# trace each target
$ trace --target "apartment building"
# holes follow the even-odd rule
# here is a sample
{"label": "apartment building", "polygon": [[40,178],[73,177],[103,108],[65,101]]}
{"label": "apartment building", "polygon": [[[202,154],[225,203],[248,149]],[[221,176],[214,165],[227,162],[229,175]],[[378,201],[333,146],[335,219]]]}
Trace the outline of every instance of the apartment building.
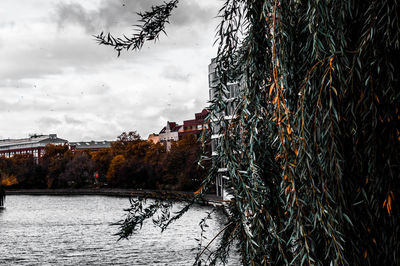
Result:
{"label": "apartment building", "polygon": [[[212,131],[211,140],[211,146],[212,156],[217,156],[220,151],[219,147],[221,136],[221,129],[218,121],[222,119],[229,123],[235,115],[235,109],[237,105],[237,98],[239,95],[240,90],[238,82],[232,83],[227,84],[227,90],[222,93],[218,92],[219,81],[218,76],[216,69],[216,60],[214,57],[208,67],[209,89],[209,95],[210,101],[214,100],[217,98],[221,97],[224,102],[226,107],[218,113],[213,113],[213,117],[211,117],[211,121],[210,126]],[[227,187],[226,182],[229,178],[228,174],[228,170],[225,165],[219,165],[218,174],[216,178],[216,194],[223,199],[229,198],[229,187]]]}
{"label": "apartment building", "polygon": [[198,138],[202,135],[203,131],[208,129],[208,125],[205,121],[205,119],[209,113],[208,109],[204,109],[199,113],[195,113],[195,119],[187,120],[183,121],[183,126],[179,132],[178,131],[179,138],[180,140],[184,136],[190,134],[194,135],[197,139]]}

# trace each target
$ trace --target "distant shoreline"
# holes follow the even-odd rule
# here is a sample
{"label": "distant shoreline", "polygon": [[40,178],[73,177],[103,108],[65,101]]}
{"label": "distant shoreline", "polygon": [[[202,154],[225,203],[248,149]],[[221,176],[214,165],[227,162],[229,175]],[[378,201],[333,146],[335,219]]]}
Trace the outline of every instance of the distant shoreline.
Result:
{"label": "distant shoreline", "polygon": [[194,194],[191,192],[171,191],[143,190],[134,189],[102,188],[95,188],[91,189],[89,188],[87,189],[14,189],[6,190],[6,195],[94,195],[117,196],[123,197],[138,196],[143,196],[146,194],[153,194],[153,193],[162,195],[164,193],[172,193],[188,195]]}
{"label": "distant shoreline", "polygon": [[[6,195],[26,195],[49,196],[76,196],[99,195],[103,196],[126,197],[134,197],[147,196],[150,198],[164,198],[169,195],[181,196],[186,198],[190,198],[194,196],[193,192],[174,191],[162,190],[141,190],[135,189],[101,188],[95,188],[93,189],[14,189],[6,190]],[[221,200],[215,195],[206,195],[205,200],[207,201],[204,203],[218,202]]]}

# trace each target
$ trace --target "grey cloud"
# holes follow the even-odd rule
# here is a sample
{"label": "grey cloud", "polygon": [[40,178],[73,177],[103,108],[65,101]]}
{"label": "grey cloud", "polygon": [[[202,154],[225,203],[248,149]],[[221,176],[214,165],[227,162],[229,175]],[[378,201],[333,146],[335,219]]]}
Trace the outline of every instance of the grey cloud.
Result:
{"label": "grey cloud", "polygon": [[189,73],[185,73],[182,69],[180,69],[177,67],[171,65],[166,67],[165,67],[163,71],[162,76],[166,78],[171,80],[184,82],[188,82],[190,78],[190,74]]}
{"label": "grey cloud", "polygon": [[29,101],[22,100],[20,100],[24,98],[20,98],[19,100],[10,102],[8,101],[0,100],[0,111],[15,112],[21,113],[22,112],[43,111],[49,111],[49,107],[48,104],[40,102],[27,100]]}
{"label": "grey cloud", "polygon": [[32,87],[32,84],[26,82],[19,79],[0,79],[0,88],[3,87],[11,87],[15,89],[20,89]]}
{"label": "grey cloud", "polygon": [[[15,61],[9,61],[7,65],[8,66],[0,67],[0,78],[8,79],[13,80],[18,80],[24,78],[34,78],[42,76],[44,74],[50,75],[51,74],[56,74],[61,72],[61,70],[56,68],[51,67],[49,64],[39,64],[35,63],[35,59],[31,60],[26,60],[26,59],[36,57],[34,54],[31,54],[26,57],[25,60],[23,56],[18,56]],[[46,62],[47,60],[39,60],[38,61]]]}
{"label": "grey cloud", "polygon": [[84,123],[80,120],[74,118],[70,116],[66,115],[64,118],[66,123],[69,124],[71,124],[80,125]]}
{"label": "grey cloud", "polygon": [[13,21],[8,21],[6,22],[0,23],[0,28],[13,28],[15,26],[15,22]]}
{"label": "grey cloud", "polygon": [[16,51],[10,50],[8,54],[3,51],[7,60],[7,65],[0,65],[0,80],[8,80],[7,83],[16,83],[17,80],[24,78],[39,78],[48,75],[53,75],[62,73],[64,69],[68,67],[72,69],[82,68],[97,66],[109,61],[113,56],[112,52],[107,49],[97,49],[96,43],[84,38],[75,38],[77,39],[66,40],[60,39],[60,43],[49,40],[42,42],[40,46],[32,47],[28,49]]}
{"label": "grey cloud", "polygon": [[61,124],[63,123],[59,120],[55,118],[51,117],[43,117],[38,120],[37,121],[38,124],[42,127],[48,127]]}
{"label": "grey cloud", "polygon": [[128,23],[130,26],[137,18],[136,12],[150,7],[157,2],[153,0],[135,1],[118,1],[110,0],[108,1],[102,1],[98,9],[93,11],[86,10],[82,5],[73,3],[59,3],[56,7],[56,12],[57,22],[60,27],[73,23],[82,26],[88,33],[95,34],[100,30],[108,30],[113,26],[123,23]]}
{"label": "grey cloud", "polygon": [[101,84],[94,86],[91,87],[87,90],[88,94],[95,95],[103,95],[109,92],[110,92],[111,88],[108,84],[102,83]]}
{"label": "grey cloud", "polygon": [[31,107],[32,107],[31,105],[27,105],[27,104],[23,102],[19,102],[13,101],[13,102],[2,100],[0,98],[0,111],[14,112],[15,111],[20,112],[29,108],[32,109]]}
{"label": "grey cloud", "polygon": [[[7,65],[0,64],[0,82],[8,79],[14,81],[24,78],[39,78],[45,76],[62,74],[66,68],[91,72],[97,68],[115,59],[116,55],[113,50],[98,46],[91,36],[114,26],[128,35],[130,34],[129,26],[135,23],[137,18],[134,12],[148,9],[153,4],[162,2],[153,0],[129,1],[124,2],[120,1],[109,0],[102,2],[97,10],[86,10],[81,4],[60,2],[56,7],[55,18],[59,26],[62,27],[72,23],[79,25],[85,29],[87,34],[77,34],[70,36],[63,35],[63,30],[56,35],[56,39],[52,38],[40,38],[27,48],[17,50],[6,42],[3,43],[4,48],[0,53],[1,60],[7,61]],[[200,21],[208,22],[215,12],[206,8],[201,7],[194,1],[183,1],[173,15],[171,26],[176,27],[183,25],[190,26],[179,30],[180,41],[169,39],[163,42],[164,45],[170,45],[171,50],[193,45],[192,40],[197,38],[201,43],[203,31],[198,25]],[[145,58],[147,62],[154,60],[157,56],[154,49],[144,49],[133,58],[137,64]],[[122,54],[118,61],[133,61],[129,55]],[[17,38],[20,43],[31,41],[27,38],[34,38],[34,36]],[[185,77],[173,77],[167,74],[167,78],[185,80]],[[0,36],[0,41],[4,38]],[[5,84],[0,84],[2,88]]]}
{"label": "grey cloud", "polygon": [[10,109],[12,105],[8,102],[1,99],[0,100],[0,111],[6,111]]}
{"label": "grey cloud", "polygon": [[175,13],[171,16],[171,25],[183,25],[192,24],[198,22],[204,23],[208,23],[218,14],[215,14],[214,8],[208,7],[202,7],[198,5],[197,1],[194,0],[190,1],[182,1],[178,7]]}
{"label": "grey cloud", "polygon": [[183,101],[175,103],[172,103],[170,106],[163,108],[162,112],[161,112],[163,117],[167,118],[167,120],[174,121],[178,123],[178,124],[182,124],[184,120],[187,120],[194,119],[195,113],[200,112],[207,106],[199,106],[201,105],[196,99],[195,101],[195,105],[192,107],[188,107],[183,104]]}
{"label": "grey cloud", "polygon": [[61,27],[65,25],[67,23],[76,23],[82,25],[86,28],[87,31],[92,32],[94,28],[93,21],[90,14],[88,14],[80,4],[73,3],[65,4],[60,3],[58,6],[57,14],[58,18],[58,25]]}
{"label": "grey cloud", "polygon": [[[86,10],[82,5],[74,3],[59,3],[56,7],[56,11],[55,15],[60,28],[68,24],[76,24],[82,26],[88,33],[95,34],[99,33],[101,31],[108,31],[114,26],[118,25],[129,26],[137,23],[138,16],[135,14],[138,12],[142,12],[150,9],[152,5],[155,5],[163,3],[163,1],[150,0],[122,1],[106,0],[102,1],[98,9],[93,11]],[[195,0],[190,1],[182,1],[174,12],[171,18],[171,22],[172,26],[185,26],[200,22],[206,23],[216,16],[213,8],[200,6]]]}

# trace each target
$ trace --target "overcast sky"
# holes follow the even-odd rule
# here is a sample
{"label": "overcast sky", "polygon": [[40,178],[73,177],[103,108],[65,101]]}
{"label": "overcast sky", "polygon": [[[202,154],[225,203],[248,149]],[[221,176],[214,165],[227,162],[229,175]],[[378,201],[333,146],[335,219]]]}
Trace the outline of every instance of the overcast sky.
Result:
{"label": "overcast sky", "polygon": [[168,120],[180,123],[185,120],[194,118],[194,113],[200,111],[207,106],[208,94],[207,66],[216,53],[216,49],[213,45],[216,27],[219,22],[215,18],[221,2],[216,0],[183,0],[173,14],[171,24],[167,26],[168,36],[162,36],[159,42],[146,44],[140,52],[124,52],[119,58],[112,48],[98,45],[92,36],[102,32],[110,31],[116,35],[123,34],[129,35],[136,20],[135,12],[147,10],[152,4],[163,2],[154,0],[0,0],[0,139],[9,138],[22,138],[34,133],[50,134],[55,132],[60,137],[70,141],[89,140],[113,140],[124,131],[137,130],[143,138],[147,138],[148,134],[153,132],[158,133]]}

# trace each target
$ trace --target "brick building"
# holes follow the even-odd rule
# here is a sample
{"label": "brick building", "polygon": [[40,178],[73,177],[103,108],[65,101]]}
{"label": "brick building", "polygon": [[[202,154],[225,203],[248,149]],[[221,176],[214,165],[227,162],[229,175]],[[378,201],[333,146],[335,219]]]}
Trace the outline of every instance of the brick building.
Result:
{"label": "brick building", "polygon": [[201,113],[195,113],[195,119],[189,120],[184,120],[182,130],[178,131],[179,139],[182,139],[183,136],[188,134],[192,134],[196,136],[196,138],[199,138],[202,134],[203,130],[207,129],[208,127],[207,123],[205,122],[205,118],[206,118],[209,112],[207,109],[203,109]]}

